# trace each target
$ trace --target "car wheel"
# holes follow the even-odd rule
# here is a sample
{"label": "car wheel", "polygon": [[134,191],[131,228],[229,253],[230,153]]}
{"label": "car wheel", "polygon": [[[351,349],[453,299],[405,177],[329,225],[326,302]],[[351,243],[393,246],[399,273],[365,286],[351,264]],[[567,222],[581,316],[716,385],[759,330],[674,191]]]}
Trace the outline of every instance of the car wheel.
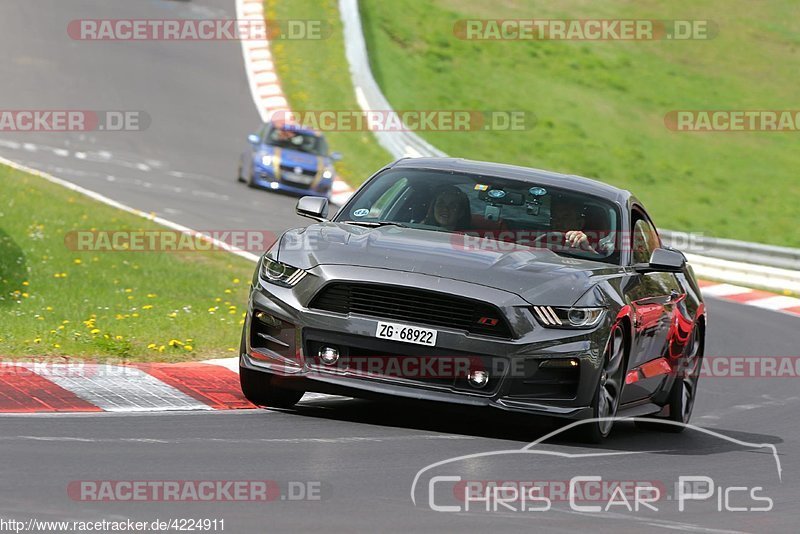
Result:
{"label": "car wheel", "polygon": [[669,415],[660,419],[680,424],[665,424],[642,422],[637,424],[642,427],[651,430],[657,430],[672,433],[679,433],[685,430],[685,425],[690,421],[696,397],[698,381],[702,363],[704,342],[701,328],[697,325],[692,332],[687,351],[682,360],[679,373],[674,382],[669,394],[667,405],[669,409]]}
{"label": "car wheel", "polygon": [[605,420],[595,421],[582,425],[584,440],[590,443],[598,443],[609,435],[613,426],[612,418],[616,416],[622,391],[626,350],[625,336],[620,323],[616,323],[612,328],[605,351],[602,368],[595,393],[593,404],[593,418]]}
{"label": "car wheel", "polygon": [[[304,395],[304,391],[284,389],[274,385],[274,375],[245,368],[240,365],[239,372],[241,389],[246,399],[257,406],[283,408],[289,408],[295,405]],[[244,327],[243,329],[239,352],[241,356],[246,353],[245,332]]]}

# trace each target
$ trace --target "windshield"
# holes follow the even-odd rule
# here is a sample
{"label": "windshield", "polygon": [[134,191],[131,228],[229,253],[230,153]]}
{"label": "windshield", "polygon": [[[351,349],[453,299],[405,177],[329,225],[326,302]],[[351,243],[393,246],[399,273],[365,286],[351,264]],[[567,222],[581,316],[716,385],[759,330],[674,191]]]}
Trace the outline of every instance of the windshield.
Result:
{"label": "windshield", "polygon": [[389,169],[367,183],[336,217],[336,221],[371,226],[393,223],[410,228],[451,233],[456,236],[452,242],[470,246],[509,250],[525,247],[548,249],[559,255],[617,264],[620,256],[617,244],[619,232],[619,214],[615,204],[599,197],[528,181],[419,169]]}
{"label": "windshield", "polygon": [[300,132],[290,127],[271,126],[266,134],[264,142],[269,145],[322,156],[328,156],[328,148],[324,137],[318,136],[308,133]]}

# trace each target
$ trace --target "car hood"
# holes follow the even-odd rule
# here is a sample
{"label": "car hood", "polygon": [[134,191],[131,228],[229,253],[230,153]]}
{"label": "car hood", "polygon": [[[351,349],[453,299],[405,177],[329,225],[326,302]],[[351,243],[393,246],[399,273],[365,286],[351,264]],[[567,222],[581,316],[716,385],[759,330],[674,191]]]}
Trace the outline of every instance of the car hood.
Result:
{"label": "car hood", "polygon": [[[464,236],[439,232],[387,226],[376,228],[326,222],[286,232],[283,237],[277,259],[299,268],[309,269],[322,265],[347,265],[416,273],[477,284],[514,293],[533,304],[567,306],[573,304],[591,287],[602,280],[623,275],[623,270],[618,266],[560,256],[549,250],[510,246],[509,244],[486,240],[472,240],[473,246],[464,247]],[[387,283],[391,283],[391,276],[387,275]]]}
{"label": "car hood", "polygon": [[280,160],[280,165],[288,167],[299,167],[304,170],[317,172],[320,166],[324,166],[324,158],[319,156],[303,152],[285,148],[282,148],[275,151]]}

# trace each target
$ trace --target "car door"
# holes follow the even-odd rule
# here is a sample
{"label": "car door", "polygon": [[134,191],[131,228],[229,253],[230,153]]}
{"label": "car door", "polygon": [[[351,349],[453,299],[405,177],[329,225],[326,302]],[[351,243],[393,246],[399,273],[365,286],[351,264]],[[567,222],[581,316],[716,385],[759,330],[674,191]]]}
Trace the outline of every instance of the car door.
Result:
{"label": "car door", "polygon": [[[626,292],[634,318],[634,332],[631,347],[629,370],[668,354],[675,308],[684,296],[676,276],[671,273],[659,272],[635,273]],[[631,264],[648,263],[653,251],[662,245],[653,225],[643,211],[635,208],[632,213],[631,248]],[[634,383],[626,385],[622,397],[622,402],[628,402],[649,396],[657,390],[664,378],[663,374],[649,378],[644,378]]]}

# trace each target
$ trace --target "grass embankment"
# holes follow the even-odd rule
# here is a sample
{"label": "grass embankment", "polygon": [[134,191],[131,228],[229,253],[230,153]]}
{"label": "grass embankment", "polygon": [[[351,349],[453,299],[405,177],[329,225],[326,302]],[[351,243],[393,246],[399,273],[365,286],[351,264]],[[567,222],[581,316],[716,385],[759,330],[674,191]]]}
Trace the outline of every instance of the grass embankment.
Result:
{"label": "grass embankment", "polygon": [[249,262],[222,251],[194,252],[77,252],[65,242],[65,235],[71,231],[98,230],[165,230],[153,222],[112,208],[34,176],[0,166],[0,310],[0,359],[67,356],[100,359],[114,358],[135,361],[173,361],[232,356],[238,351],[240,325],[247,301],[247,290],[253,267]]}
{"label": "grass embankment", "polygon": [[[799,81],[797,7],[787,0],[771,2],[754,11],[750,2],[715,0],[701,4],[684,0],[656,5],[652,3],[518,0],[492,4],[476,0],[392,0],[361,0],[361,13],[374,74],[395,109],[522,110],[537,116],[536,126],[523,132],[421,132],[422,136],[450,155],[515,163],[593,177],[634,191],[648,206],[661,227],[791,246],[800,246],[800,232],[796,232],[800,189],[794,173],[800,164],[796,133],[681,133],[668,130],[663,120],[668,111],[691,109],[797,109],[795,89]],[[333,25],[333,37],[320,41],[284,41],[273,45],[281,80],[294,109],[358,109],[345,59],[336,0],[266,1],[268,17],[280,19],[321,19]],[[470,18],[512,19],[525,18],[627,18],[711,20],[719,34],[707,41],[603,42],[464,41],[453,35],[454,22]],[[340,167],[345,178],[355,185],[389,158],[368,134],[330,133],[332,145],[349,157]]]}
{"label": "grass embankment", "polygon": [[[665,128],[664,118],[667,111],[722,109],[759,110],[797,109],[796,87],[800,81],[800,37],[797,2],[783,0],[765,3],[756,10],[744,0],[713,0],[701,3],[684,0],[662,3],[513,0],[492,4],[475,0],[392,0],[361,0],[360,5],[374,74],[394,108],[506,110],[526,110],[538,116],[537,126],[525,132],[422,133],[423,137],[451,155],[502,161],[589,176],[632,190],[646,203],[660,226],[712,235],[800,247],[797,218],[800,213],[800,183],[795,175],[800,164],[797,132],[679,133]],[[468,18],[671,19],[709,20],[718,27],[718,36],[706,41],[603,42],[465,41],[453,36],[454,22]]]}
{"label": "grass embankment", "polygon": [[[345,55],[341,23],[336,0],[295,0],[288,2],[277,0],[266,0],[265,5],[266,18],[274,20],[298,19],[303,20],[323,20],[330,29],[328,38],[320,40],[296,40],[274,41],[271,46],[282,87],[293,111],[359,110],[352,84]],[[354,186],[358,186],[382,166],[394,159],[391,155],[378,145],[373,134],[364,131],[354,132],[325,132],[332,150],[342,152],[344,159],[336,164],[337,173],[347,182]]]}

